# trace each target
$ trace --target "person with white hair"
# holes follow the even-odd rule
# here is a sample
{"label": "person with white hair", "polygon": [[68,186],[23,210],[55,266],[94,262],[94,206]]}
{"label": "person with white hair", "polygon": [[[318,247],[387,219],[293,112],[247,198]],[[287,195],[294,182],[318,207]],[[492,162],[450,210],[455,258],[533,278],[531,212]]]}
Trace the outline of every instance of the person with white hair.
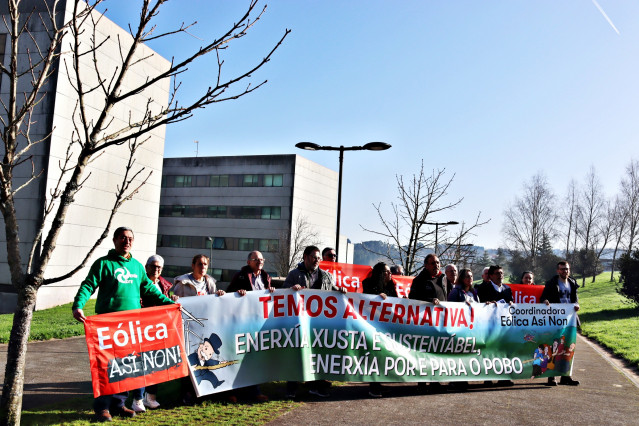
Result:
{"label": "person with white hair", "polygon": [[[147,276],[161,292],[161,293],[170,298],[169,292],[173,284],[161,276],[164,264],[164,260],[159,254],[154,254],[147,259],[145,267]],[[156,399],[158,385],[152,385],[147,387],[142,402],[144,406],[140,408],[139,402],[132,408],[138,412],[144,411],[142,408],[144,407],[154,409],[158,408],[160,404]]]}
{"label": "person with white hair", "polygon": [[154,254],[147,259],[145,267],[146,272],[148,277],[161,292],[168,297],[169,295],[169,291],[173,284],[161,276],[164,264],[164,260],[159,254]]}
{"label": "person with white hair", "polygon": [[452,264],[449,264],[445,266],[444,272],[445,276],[443,279],[443,282],[446,287],[448,295],[452,291],[457,281],[458,271],[456,265]]}

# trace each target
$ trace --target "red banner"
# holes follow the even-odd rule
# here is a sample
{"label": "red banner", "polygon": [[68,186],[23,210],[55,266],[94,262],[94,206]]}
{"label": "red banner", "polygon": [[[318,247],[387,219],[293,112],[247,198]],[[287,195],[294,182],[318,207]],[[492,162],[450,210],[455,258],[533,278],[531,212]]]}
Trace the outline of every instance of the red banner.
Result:
{"label": "red banner", "polygon": [[362,293],[362,287],[361,282],[370,275],[372,271],[372,267],[365,265],[360,265],[325,261],[321,261],[320,264],[320,268],[332,274],[335,282],[337,286],[346,288],[348,292],[355,292]]}
{"label": "red banner", "polygon": [[399,297],[403,297],[408,298],[409,293],[412,282],[415,277],[411,276],[405,276],[393,275],[392,278],[396,285],[396,290]]}
{"label": "red banner", "polygon": [[91,369],[94,397],[114,394],[151,385],[186,376],[188,372],[187,358],[184,349],[184,340],[180,304],[169,305],[117,312],[87,317],[85,323],[85,330]]}
{"label": "red banner", "polygon": [[544,287],[543,285],[536,285],[514,284],[507,284],[511,289],[513,295],[514,303],[541,303],[541,295],[543,291]]}
{"label": "red banner", "polygon": [[[362,293],[362,287],[361,282],[371,275],[372,267],[365,265],[360,265],[325,261],[320,262],[320,268],[332,274],[337,286],[346,288],[350,292],[355,292]],[[515,303],[541,303],[540,299],[544,286],[540,285],[506,284],[511,288]],[[392,278],[396,285],[396,289],[399,297],[408,297],[414,276],[403,276],[393,275]]]}

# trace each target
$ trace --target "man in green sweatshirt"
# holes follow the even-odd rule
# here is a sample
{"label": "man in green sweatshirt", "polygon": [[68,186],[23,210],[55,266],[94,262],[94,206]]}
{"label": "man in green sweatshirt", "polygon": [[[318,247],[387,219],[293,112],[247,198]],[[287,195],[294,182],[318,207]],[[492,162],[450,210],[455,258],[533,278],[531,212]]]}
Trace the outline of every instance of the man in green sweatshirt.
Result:
{"label": "man in green sweatshirt", "polygon": [[[140,299],[144,302],[146,306],[172,304],[172,300],[162,294],[147,276],[144,266],[132,257],[130,252],[134,238],[133,231],[126,227],[120,227],[115,230],[113,239],[114,249],[110,250],[107,255],[96,260],[91,267],[87,276],[81,284],[75,297],[72,309],[74,318],[83,323],[86,318],[83,311],[84,306],[93,293],[98,290],[97,300],[95,308],[96,314],[116,312],[141,308]],[[102,395],[94,400],[95,421],[111,421],[111,411],[115,414],[125,417],[133,417],[136,413],[124,405],[126,394],[112,395]],[[141,394],[136,399],[141,401]],[[134,393],[134,403],[137,396]]]}

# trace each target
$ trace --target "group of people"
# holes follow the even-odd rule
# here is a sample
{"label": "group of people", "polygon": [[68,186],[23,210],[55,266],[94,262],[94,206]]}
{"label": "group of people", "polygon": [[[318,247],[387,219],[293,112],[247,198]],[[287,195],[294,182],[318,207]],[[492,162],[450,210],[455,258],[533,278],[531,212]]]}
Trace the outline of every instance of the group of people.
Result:
{"label": "group of people", "polygon": [[[145,267],[130,254],[134,238],[131,228],[121,227],[115,230],[113,237],[114,248],[94,262],[77,292],[72,308],[74,319],[83,322],[86,318],[82,309],[93,293],[98,290],[95,312],[100,314],[174,303],[183,297],[215,294],[222,297],[227,292],[217,288],[215,280],[206,273],[210,260],[206,255],[198,254],[192,259],[191,272],[177,277],[171,282],[161,276],[165,260],[157,254],[148,258]],[[438,257],[432,253],[425,258],[423,271],[413,280],[408,298],[438,304],[443,301],[474,303],[513,303],[512,291],[503,282],[503,269],[496,264],[485,269],[482,283],[473,287],[473,274],[468,268],[458,271],[454,265],[448,265],[442,274]],[[304,249],[302,261],[286,277],[283,287],[298,291],[304,289],[345,292],[346,288],[336,287],[332,274],[319,268],[320,261],[336,261],[336,251],[328,246],[321,253],[317,246],[309,246]],[[111,421],[113,415],[132,417],[148,408],[156,409],[160,405],[156,398],[157,385],[131,391],[133,401],[131,409],[125,406],[127,393],[100,396],[94,400],[95,421]],[[233,276],[227,290],[244,297],[249,291],[260,290],[274,291],[269,274],[263,269],[265,260],[261,252],[253,251],[248,254],[247,264]],[[546,283],[541,300],[545,303],[572,303],[577,311],[579,307],[576,292],[578,285],[570,276],[570,268],[568,262],[559,262],[558,275]],[[379,295],[383,298],[399,296],[392,275],[404,275],[400,266],[389,266],[381,262],[374,266],[370,276],[362,281],[363,293]],[[309,393],[322,397],[329,397],[330,381],[320,380],[308,383]],[[262,394],[257,385],[244,389],[258,402],[268,401],[268,397]],[[287,382],[287,397],[295,398],[299,388],[299,382]],[[382,384],[372,381],[369,392],[370,397],[381,397]],[[183,383],[185,402],[192,400],[192,386],[188,378]],[[419,389],[427,391],[442,391],[442,385],[434,381],[427,389],[425,383],[418,383]],[[579,385],[569,376],[562,376],[560,384]],[[236,395],[232,390],[226,395],[230,402],[238,401]],[[532,283],[532,272],[526,272],[523,278]],[[549,377],[548,385],[557,386],[555,378]],[[512,381],[505,380],[502,385],[512,385]]]}
{"label": "group of people", "polygon": [[[471,303],[514,303],[512,291],[508,285],[504,284],[504,272],[502,266],[494,265],[484,268],[481,283],[473,286],[473,272],[465,268],[458,271],[455,265],[448,264],[442,273],[439,258],[434,254],[428,254],[425,259],[423,270],[412,281],[408,298],[428,302],[438,305],[443,301]],[[570,277],[570,265],[563,261],[557,264],[557,274],[545,284],[540,300],[547,305],[554,303],[566,303],[573,304],[575,310],[579,310],[577,291],[578,285],[574,279]],[[367,294],[376,294],[385,299],[389,297],[398,297],[391,267],[381,261],[374,266],[370,277],[362,282],[363,292]],[[420,390],[427,392],[440,392],[445,390],[439,382],[431,382],[430,389],[426,388],[426,383],[418,383]],[[381,383],[371,383],[369,394],[374,397],[381,397]],[[558,384],[577,386],[580,382],[569,376],[562,376]],[[532,285],[535,277],[531,271],[525,271],[522,275],[522,283]],[[547,386],[557,386],[556,377],[548,377]],[[513,386],[512,380],[503,380],[496,383],[501,386]],[[464,389],[468,383],[461,382],[452,384],[455,389]],[[493,382],[487,381],[484,385],[493,386]],[[568,372],[564,369],[562,373]]]}

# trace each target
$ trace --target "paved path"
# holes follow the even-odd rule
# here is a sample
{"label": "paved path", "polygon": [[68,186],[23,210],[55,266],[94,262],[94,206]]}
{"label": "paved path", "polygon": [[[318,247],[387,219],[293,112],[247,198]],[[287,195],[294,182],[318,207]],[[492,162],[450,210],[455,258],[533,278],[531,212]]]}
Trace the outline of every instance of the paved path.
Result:
{"label": "paved path", "polygon": [[[395,384],[386,386],[385,397],[381,399],[369,399],[367,384],[355,383],[332,389],[332,397],[322,401],[302,395],[305,405],[282,416],[272,423],[279,425],[320,424],[334,425],[343,423],[354,424],[484,424],[604,424],[608,425],[639,424],[639,381],[636,376],[624,374],[620,369],[621,362],[614,365],[607,354],[580,337],[573,376],[582,382],[578,387],[561,386],[550,388],[543,386],[544,380],[519,380],[512,388],[484,388],[472,382],[468,392],[433,395],[418,395],[414,384]],[[23,405],[25,409],[81,395],[92,395],[88,356],[84,337],[29,343]],[[0,345],[0,366],[5,364],[7,345]],[[3,367],[0,372],[0,380],[4,375]]]}
{"label": "paved path", "polygon": [[489,424],[572,425],[576,424],[639,425],[639,389],[636,377],[630,378],[606,359],[608,355],[603,351],[599,352],[580,335],[573,373],[573,377],[582,383],[577,387],[564,386],[550,387],[544,386],[546,379],[518,380],[511,388],[479,388],[480,382],[472,382],[468,392],[431,395],[418,395],[414,384],[386,385],[386,397],[379,399],[368,398],[368,384],[357,384],[333,388],[331,398],[320,401],[315,400],[276,419],[272,424],[283,425],[311,424],[316,425],[359,424],[436,424],[440,425],[479,424]]}
{"label": "paved path", "polygon": [[[87,348],[85,338],[81,336],[62,340],[52,340],[41,342],[33,342],[28,344],[23,403],[23,409],[29,409],[41,405],[83,395],[92,395],[92,389]],[[3,343],[0,347],[0,379],[4,381],[7,350],[7,345]]]}

